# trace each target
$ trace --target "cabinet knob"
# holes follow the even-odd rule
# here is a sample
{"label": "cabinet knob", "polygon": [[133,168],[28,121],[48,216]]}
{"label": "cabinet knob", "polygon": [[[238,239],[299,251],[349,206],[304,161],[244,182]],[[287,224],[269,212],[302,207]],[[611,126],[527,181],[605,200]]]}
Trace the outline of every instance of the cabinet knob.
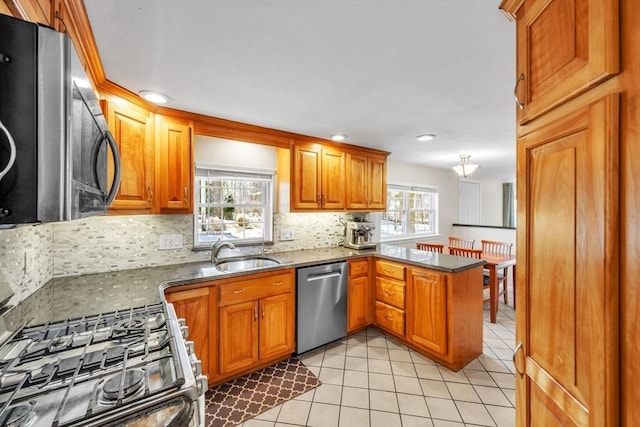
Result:
{"label": "cabinet knob", "polygon": [[516,82],[514,89],[514,95],[515,101],[518,106],[520,110],[524,110],[525,106],[525,103],[520,101],[517,91],[520,83],[521,82],[525,80],[525,76],[524,73],[521,73]]}

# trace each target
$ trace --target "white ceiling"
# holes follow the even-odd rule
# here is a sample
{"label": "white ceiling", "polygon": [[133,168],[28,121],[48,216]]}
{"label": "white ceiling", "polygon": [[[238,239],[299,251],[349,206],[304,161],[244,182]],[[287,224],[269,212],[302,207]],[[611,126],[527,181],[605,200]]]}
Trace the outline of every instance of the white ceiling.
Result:
{"label": "white ceiling", "polygon": [[[168,107],[323,138],[338,132],[348,134],[347,143],[390,151],[391,159],[446,169],[457,163],[459,154],[470,154],[472,161],[482,166],[472,177],[480,179],[513,179],[515,175],[515,109],[513,99],[515,56],[515,28],[498,9],[498,0],[84,0],[107,78],[133,92],[148,89],[160,91],[172,97]],[[415,136],[425,133],[437,133],[437,139],[428,143],[417,143]]]}

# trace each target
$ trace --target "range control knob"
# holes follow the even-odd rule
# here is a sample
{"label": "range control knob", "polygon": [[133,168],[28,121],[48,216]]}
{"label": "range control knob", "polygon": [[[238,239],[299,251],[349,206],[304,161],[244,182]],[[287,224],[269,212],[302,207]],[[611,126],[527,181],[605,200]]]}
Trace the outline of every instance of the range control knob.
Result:
{"label": "range control knob", "polygon": [[193,373],[196,377],[200,375],[202,375],[202,365],[201,361],[196,359],[196,360],[191,361],[191,366]]}
{"label": "range control knob", "polygon": [[181,324],[180,328],[183,339],[185,339],[188,337],[189,333],[189,327],[186,325],[182,326]]}
{"label": "range control knob", "polygon": [[195,353],[194,341],[185,341],[185,344],[188,355],[196,354]]}
{"label": "range control knob", "polygon": [[208,389],[208,381],[207,377],[203,375],[200,375],[196,377],[197,388],[198,392],[199,395],[203,395]]}

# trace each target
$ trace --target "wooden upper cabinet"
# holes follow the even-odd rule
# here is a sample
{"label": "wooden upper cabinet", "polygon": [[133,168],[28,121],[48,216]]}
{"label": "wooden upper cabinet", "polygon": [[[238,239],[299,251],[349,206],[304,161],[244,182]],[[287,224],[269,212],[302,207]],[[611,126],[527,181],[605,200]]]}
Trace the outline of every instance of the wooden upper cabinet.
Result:
{"label": "wooden upper cabinet", "polygon": [[[573,98],[619,71],[618,12],[618,0],[526,0],[520,3],[504,0],[502,4],[503,9],[517,21],[517,70],[515,94],[519,101],[518,120],[520,124],[526,123],[569,99]],[[510,6],[516,10],[507,10]]]}
{"label": "wooden upper cabinet", "polygon": [[344,184],[345,154],[341,151],[329,148],[325,148],[319,143],[296,143],[293,150],[292,181],[291,187],[292,197],[292,210],[344,210]]}
{"label": "wooden upper cabinet", "polygon": [[360,210],[373,211],[386,209],[386,159],[383,157],[373,157],[362,154],[352,153],[346,153],[346,176],[347,180],[346,195],[346,208],[349,210]]}
{"label": "wooden upper cabinet", "polygon": [[156,116],[156,142],[156,174],[157,210],[161,213],[168,213],[172,212],[189,213],[193,211],[193,187],[192,134],[191,127],[188,122],[163,116]]}
{"label": "wooden upper cabinet", "polygon": [[517,417],[520,426],[618,426],[619,357],[618,342],[618,228],[618,163],[619,95],[613,94],[587,104],[590,98],[580,98],[563,107],[560,114],[550,114],[532,123],[532,131],[518,140],[518,250],[516,332],[519,348],[516,353]]}
{"label": "wooden upper cabinet", "polygon": [[[120,186],[114,202],[110,205],[110,211],[116,211],[144,213],[151,213],[153,207],[154,169],[154,135],[153,118],[151,114],[145,110],[131,105],[121,105],[108,101],[103,101],[103,109],[107,118],[109,129],[113,135],[121,158],[121,164],[122,170]],[[109,161],[109,183],[113,174],[113,163]]]}

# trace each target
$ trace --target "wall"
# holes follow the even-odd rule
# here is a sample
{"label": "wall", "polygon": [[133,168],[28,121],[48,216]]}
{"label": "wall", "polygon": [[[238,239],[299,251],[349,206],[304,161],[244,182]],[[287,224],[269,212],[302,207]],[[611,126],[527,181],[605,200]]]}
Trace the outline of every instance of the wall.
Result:
{"label": "wall", "polygon": [[481,216],[482,220],[481,224],[488,225],[502,226],[503,222],[503,214],[502,210],[503,202],[503,189],[502,187],[503,181],[497,180],[481,180],[481,207]]}

